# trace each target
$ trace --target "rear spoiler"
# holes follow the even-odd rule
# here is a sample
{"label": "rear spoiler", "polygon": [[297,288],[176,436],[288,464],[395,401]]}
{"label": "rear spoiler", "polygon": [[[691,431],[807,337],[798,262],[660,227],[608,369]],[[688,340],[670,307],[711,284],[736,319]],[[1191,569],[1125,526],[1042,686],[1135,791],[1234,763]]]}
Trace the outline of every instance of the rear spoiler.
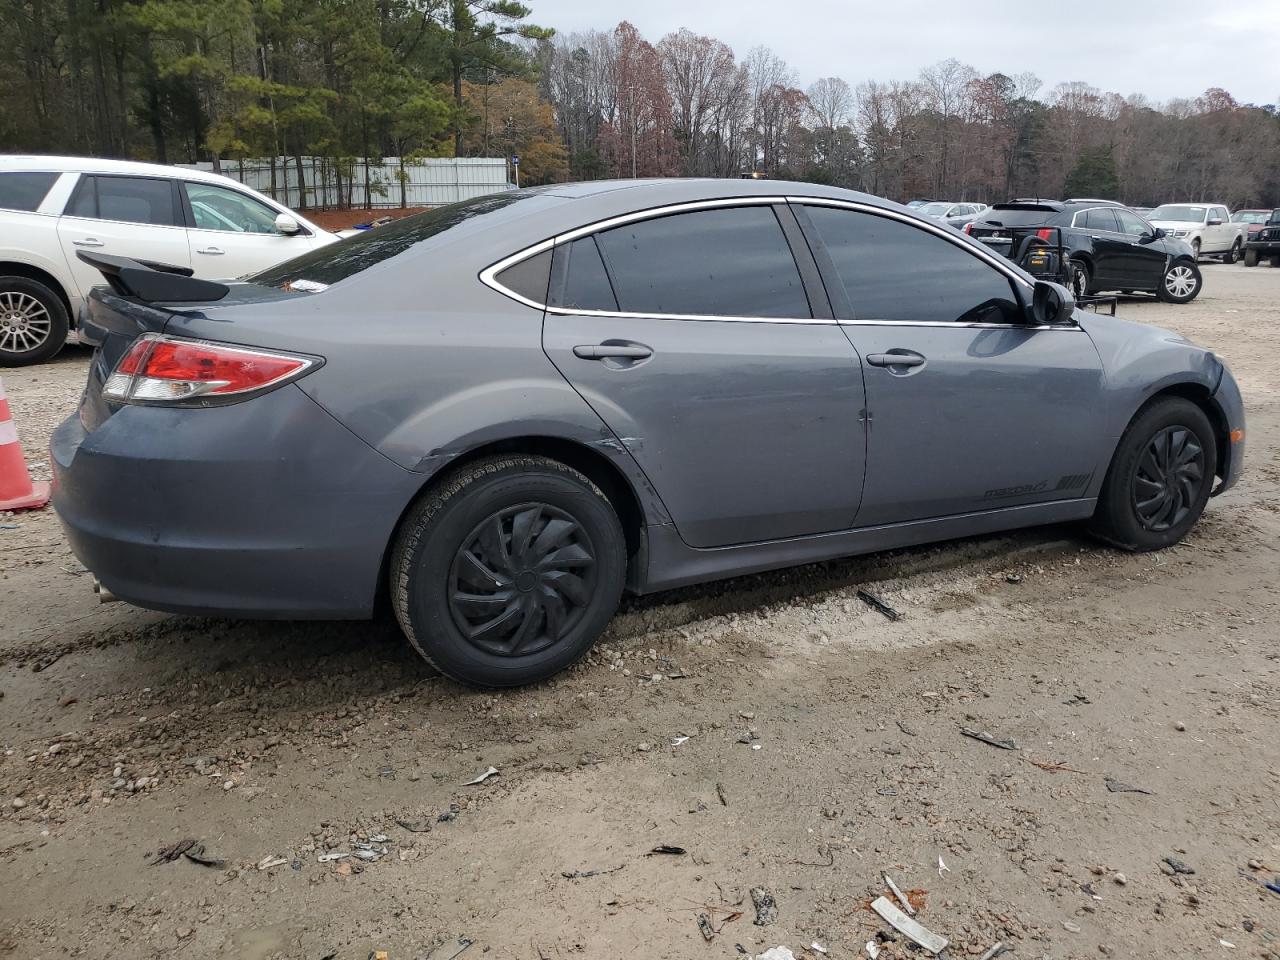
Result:
{"label": "rear spoiler", "polygon": [[229,287],[220,283],[194,278],[192,268],[80,250],[76,254],[81,261],[99,270],[115,293],[121,296],[149,303],[158,302],[210,302],[222,299],[229,293]]}

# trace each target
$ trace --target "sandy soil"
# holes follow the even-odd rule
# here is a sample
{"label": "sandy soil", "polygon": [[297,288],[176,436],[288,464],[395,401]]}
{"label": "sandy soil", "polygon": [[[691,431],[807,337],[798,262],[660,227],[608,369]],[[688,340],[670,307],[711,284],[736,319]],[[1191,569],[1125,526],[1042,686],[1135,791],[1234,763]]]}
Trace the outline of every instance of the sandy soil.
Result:
{"label": "sandy soil", "polygon": [[[0,956],[248,958],[454,958],[459,936],[474,941],[461,958],[730,958],[784,944],[800,957],[854,957],[886,927],[868,908],[888,872],[918,905],[921,922],[951,939],[949,957],[976,956],[1003,940],[1018,958],[1280,956],[1280,896],[1263,886],[1280,875],[1280,393],[1280,270],[1205,264],[1206,293],[1187,307],[1128,301],[1122,315],[1175,329],[1215,349],[1232,365],[1250,406],[1248,474],[1239,487],[1216,501],[1186,544],[1156,555],[1129,556],[1094,543],[1072,527],[1042,529],[809,567],[629,602],[591,659],[536,689],[475,693],[428,674],[389,624],[271,624],[174,618],[118,604],[99,606],[49,511],[0,519]],[[73,348],[52,364],[3,374],[33,470],[47,477],[42,449],[50,428],[71,410],[85,375],[86,354]],[[859,587],[873,590],[905,615],[894,624],[855,599]],[[776,922],[757,926],[751,888],[768,890],[778,905]],[[184,839],[221,865],[157,858]],[[961,735],[962,726],[1017,742],[1010,751]],[[924,956],[901,941],[883,944],[882,957]],[[1147,792],[1111,792],[1109,779]],[[499,775],[464,785],[492,765]],[[660,844],[687,852],[649,855]]]}

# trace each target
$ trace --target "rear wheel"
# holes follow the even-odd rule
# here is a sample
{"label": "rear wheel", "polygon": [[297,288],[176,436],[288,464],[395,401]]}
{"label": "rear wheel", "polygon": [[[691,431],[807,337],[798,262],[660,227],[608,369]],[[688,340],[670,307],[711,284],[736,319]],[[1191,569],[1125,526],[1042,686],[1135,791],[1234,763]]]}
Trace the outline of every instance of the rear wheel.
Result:
{"label": "rear wheel", "polygon": [[1174,261],[1167,269],[1162,279],[1158,293],[1161,299],[1173,303],[1185,303],[1194,299],[1202,288],[1202,277],[1198,266],[1189,260]]}
{"label": "rear wheel", "polygon": [[1223,262],[1227,264],[1236,264],[1240,259],[1242,244],[1240,240],[1236,239],[1228,253],[1223,256]]}
{"label": "rear wheel", "polygon": [[1088,295],[1091,282],[1091,275],[1088,265],[1082,261],[1073,259],[1069,265],[1069,287],[1074,298],[1078,300]]}
{"label": "rear wheel", "polygon": [[56,292],[37,280],[20,276],[1,276],[0,281],[0,366],[20,366],[38,363],[50,359],[65,345],[68,329],[68,317],[66,307]]}
{"label": "rear wheel", "polygon": [[569,666],[586,653],[614,614],[622,591],[626,565],[625,537],[616,514],[603,492],[584,475],[559,462],[541,457],[512,455],[475,462],[454,474],[423,497],[404,520],[395,542],[390,569],[391,594],[396,615],[410,643],[428,662],[453,679],[475,686],[506,687],[542,681]]}
{"label": "rear wheel", "polygon": [[1270,263],[1272,267],[1280,267],[1280,255],[1272,255],[1270,258]]}
{"label": "rear wheel", "polygon": [[1259,261],[1258,251],[1255,249],[1246,249],[1244,256],[1244,263],[1246,267],[1255,267]]}
{"label": "rear wheel", "polygon": [[1188,399],[1168,397],[1155,401],[1138,414],[1122,436],[1105,479],[1091,527],[1096,534],[1122,548],[1135,551],[1162,549],[1180,541],[1198,520],[1207,501],[1216,470],[1216,445],[1213,430],[1204,412]]}

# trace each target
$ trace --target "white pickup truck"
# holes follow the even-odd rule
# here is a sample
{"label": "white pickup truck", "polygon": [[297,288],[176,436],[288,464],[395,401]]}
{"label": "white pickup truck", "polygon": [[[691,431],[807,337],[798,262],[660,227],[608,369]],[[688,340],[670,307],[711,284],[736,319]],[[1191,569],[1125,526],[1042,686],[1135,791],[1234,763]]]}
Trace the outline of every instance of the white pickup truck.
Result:
{"label": "white pickup truck", "polygon": [[1247,237],[1247,224],[1232,222],[1227,206],[1219,204],[1179,203],[1161,205],[1147,214],[1147,220],[1155,226],[1164,230],[1166,235],[1188,241],[1197,256],[1219,256],[1225,263],[1235,263],[1240,259]]}

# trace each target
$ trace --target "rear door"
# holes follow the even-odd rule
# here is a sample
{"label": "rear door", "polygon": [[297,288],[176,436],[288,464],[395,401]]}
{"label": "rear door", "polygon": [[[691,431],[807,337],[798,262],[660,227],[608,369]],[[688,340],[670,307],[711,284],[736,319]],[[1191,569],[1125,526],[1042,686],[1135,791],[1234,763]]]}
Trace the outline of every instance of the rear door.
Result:
{"label": "rear door", "polygon": [[276,210],[243,192],[230,187],[186,180],[182,185],[183,198],[187,205],[192,264],[198,277],[212,279],[237,277],[268,268],[312,249],[314,237],[305,228],[294,234],[282,234],[275,227]]}
{"label": "rear door", "polygon": [[79,260],[76,254],[80,249],[181,266],[191,266],[191,260],[176,181],[164,178],[106,175],[82,175],[58,223],[58,237],[80,296],[85,296],[92,287],[105,282],[100,272]]}
{"label": "rear door", "polygon": [[683,207],[557,244],[543,344],[552,361],[612,430],[612,439],[631,452],[663,500],[683,541],[694,547],[711,547],[815,534],[850,528],[860,500],[865,455],[864,394],[859,359],[831,315],[808,250],[785,204],[737,202]]}
{"label": "rear door", "polygon": [[1127,255],[1128,239],[1122,234],[1113,208],[1101,207],[1078,212],[1074,219],[1075,228],[1089,235],[1094,257],[1093,275],[1095,289],[1114,289],[1116,284],[1123,281],[1123,270]]}
{"label": "rear door", "polygon": [[835,311],[864,362],[869,428],[866,481],[857,527],[941,517],[1083,496],[1091,478],[1100,468],[1104,433],[1101,362],[1090,338],[1078,327],[1033,328],[1024,325],[1022,309],[1009,275],[951,233],[930,230],[894,213],[864,207],[804,205],[801,220],[817,252]]}

